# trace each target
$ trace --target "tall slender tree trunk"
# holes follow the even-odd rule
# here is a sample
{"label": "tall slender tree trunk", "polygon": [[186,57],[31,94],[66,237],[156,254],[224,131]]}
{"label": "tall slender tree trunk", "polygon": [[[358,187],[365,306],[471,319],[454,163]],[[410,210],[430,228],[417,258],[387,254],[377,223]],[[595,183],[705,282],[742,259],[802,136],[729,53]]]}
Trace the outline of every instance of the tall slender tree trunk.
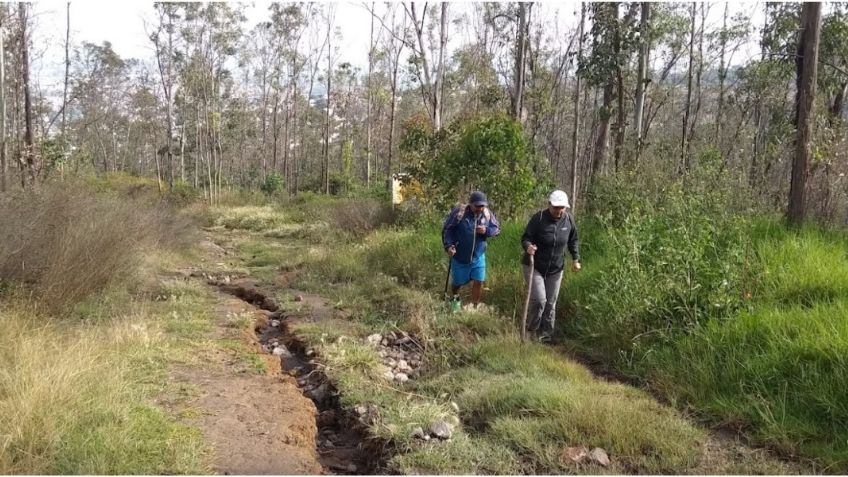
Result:
{"label": "tall slender tree trunk", "polygon": [[161,195],[163,192],[163,188],[161,174],[161,168],[159,156],[158,152],[155,146],[157,138],[154,130],[153,139],[153,145],[151,148],[154,156],[156,171],[158,191]]}
{"label": "tall slender tree trunk", "polygon": [[722,29],[720,33],[720,62],[718,71],[719,89],[716,114],[716,124],[714,142],[717,146],[720,146],[722,127],[722,120],[725,95],[725,83],[727,75],[726,62],[727,34],[727,22],[729,2],[725,4]]}
{"label": "tall slender tree trunk", "polygon": [[829,123],[831,127],[835,126],[841,117],[844,106],[845,97],[848,96],[848,81],[844,81],[841,85],[833,99],[829,109],[830,116],[829,117]]}
{"label": "tall slender tree trunk", "polygon": [[694,55],[695,27],[696,9],[697,5],[694,1],[691,6],[690,23],[689,63],[688,67],[687,86],[687,93],[683,119],[680,159],[678,167],[678,173],[683,174],[687,173],[689,168],[689,149],[688,136],[693,84],[694,72]]}
{"label": "tall slender tree trunk", "polygon": [[27,26],[28,20],[28,4],[22,2],[18,4],[19,8],[19,16],[21,32],[20,55],[21,53],[21,66],[24,95],[24,107],[25,129],[24,143],[25,147],[24,154],[27,169],[33,186],[35,185],[36,168],[32,119],[32,107],[29,68],[29,59],[28,36]]}
{"label": "tall slender tree trunk", "polygon": [[69,69],[70,65],[69,50],[70,18],[70,2],[67,2],[66,23],[65,59],[65,68],[64,81],[63,94],[61,126],[61,133],[63,141],[67,141],[65,136],[66,134],[66,121],[67,101],[69,77]]}
{"label": "tall slender tree trunk", "polygon": [[[296,188],[300,156],[300,151],[303,141],[303,135],[301,134],[300,138],[294,140],[295,144],[292,150],[291,182],[287,182],[286,186],[290,194],[296,194]],[[295,79],[293,99],[292,100],[292,127],[296,135],[298,128],[298,97],[297,82],[296,80],[299,76],[299,69],[294,75]]]}
{"label": "tall slender tree trunk", "polygon": [[598,132],[594,147],[594,155],[592,169],[592,175],[604,175],[606,166],[606,157],[608,146],[610,127],[613,91],[614,86],[611,79],[604,85],[602,103],[599,114]]}
{"label": "tall slender tree trunk", "polygon": [[615,172],[619,172],[624,146],[624,140],[626,129],[625,111],[624,102],[624,84],[622,68],[619,63],[616,67],[616,86],[617,108],[616,135],[614,155]]}
{"label": "tall slender tree trunk", "polygon": [[263,182],[266,180],[268,172],[267,163],[267,113],[268,105],[267,76],[266,68],[264,65],[261,83],[262,93],[262,109],[260,117],[260,120],[262,132],[261,155],[262,177]]}
{"label": "tall slender tree trunk", "polygon": [[283,128],[284,128],[283,137],[283,176],[286,184],[288,184],[290,180],[290,145],[291,141],[290,134],[290,111],[292,94],[291,89],[293,85],[293,78],[289,85],[287,93],[287,101],[285,101],[285,105],[284,114],[285,114]]}
{"label": "tall slender tree trunk", "polygon": [[[757,180],[759,175],[759,159],[763,154],[765,137],[768,126],[768,107],[765,101],[764,92],[760,91],[756,105],[754,117],[756,125],[756,130],[754,138],[753,152],[749,172],[749,185],[753,191],[756,191],[758,184]],[[764,2],[764,12],[765,24],[762,33],[760,44],[761,50],[761,60],[763,61],[767,58],[769,53],[766,41],[766,33],[768,30],[768,23],[770,2]]]}
{"label": "tall slender tree trunk", "polygon": [[583,60],[582,53],[583,39],[585,24],[586,3],[581,3],[581,13],[578,36],[577,65],[575,76],[574,113],[574,122],[572,138],[571,184],[571,201],[572,211],[576,209],[579,171],[579,140],[581,113],[580,96],[581,95],[582,79],[578,69]]}
{"label": "tall slender tree trunk", "polygon": [[636,144],[636,151],[635,160],[637,169],[640,158],[643,145],[643,129],[644,109],[647,90],[648,76],[648,69],[650,49],[649,33],[650,17],[650,2],[641,2],[640,30],[640,36],[637,77],[634,118],[634,124]]}
{"label": "tall slender tree trunk", "polygon": [[[371,18],[369,42],[367,84],[366,82],[367,94],[366,129],[366,171],[365,169],[366,188],[370,188],[371,174],[372,148],[371,144],[372,138],[372,116],[371,118],[373,96],[372,89],[372,77],[374,61],[374,14]],[[371,3],[371,11],[374,12],[375,2]]]}
{"label": "tall slender tree trunk", "polygon": [[0,5],[0,192],[5,192],[7,188],[7,143],[6,102],[5,53],[5,33],[7,25],[6,9],[6,5]]}
{"label": "tall slender tree trunk", "polygon": [[166,112],[167,128],[167,136],[166,140],[168,169],[168,175],[169,187],[173,189],[174,181],[174,169],[172,149],[173,127],[173,97],[172,99],[173,87],[172,65],[173,57],[173,24],[171,15],[168,15],[169,28],[168,31],[168,45],[166,69],[167,79],[168,84],[165,93],[167,104]]}
{"label": "tall slender tree trunk", "polygon": [[801,24],[801,32],[798,44],[798,54],[796,58],[797,78],[796,107],[796,116],[795,121],[797,132],[795,157],[792,166],[789,200],[787,216],[791,224],[798,226],[803,223],[806,211],[806,182],[809,171],[808,166],[812,152],[813,131],[815,116],[815,101],[821,18],[821,3],[811,2],[803,4],[800,20]]}
{"label": "tall slender tree trunk", "polygon": [[698,60],[695,78],[695,88],[697,92],[695,95],[695,106],[691,121],[689,128],[689,136],[687,142],[690,146],[694,138],[702,102],[702,90],[703,58],[703,45],[706,14],[705,9],[705,3],[700,3],[701,13],[701,21],[698,36]]}
{"label": "tall slender tree trunk", "polygon": [[[301,137],[306,138],[306,127],[309,120],[310,112],[310,105],[314,90],[315,80],[319,66],[320,58],[316,57],[315,62],[310,64],[312,68],[310,75],[309,86],[307,94],[305,111],[303,115],[304,117],[302,125],[302,130]],[[307,159],[310,157],[309,150],[305,150],[303,155],[304,159],[304,163],[308,165]],[[299,172],[295,182],[295,196],[299,191]],[[320,53],[318,53],[319,57]]]}
{"label": "tall slender tree trunk", "polygon": [[276,166],[278,153],[279,131],[278,124],[277,126],[278,118],[279,100],[277,91],[275,92],[274,99],[274,103],[272,111],[272,136],[273,140],[272,145],[272,156],[271,171],[276,173],[277,169]]}
{"label": "tall slender tree trunk", "polygon": [[[13,156],[19,167],[21,188],[25,188],[26,184],[25,169],[25,163],[22,156],[21,135],[21,105],[22,101],[21,96],[21,73],[19,64],[12,63],[13,68],[11,76],[12,80],[12,100],[11,117],[9,118],[7,136],[7,143],[12,149],[13,154],[7,154],[7,157]],[[95,154],[91,154],[92,166],[96,168]],[[6,17],[10,19],[15,13],[12,9]],[[17,43],[12,48],[16,53],[18,49]],[[8,137],[15,139],[9,144]],[[19,41],[19,34],[14,42]],[[1,7],[5,8],[5,4],[0,4]]]}
{"label": "tall slender tree trunk", "polygon": [[518,23],[515,48],[514,78],[512,103],[511,106],[513,119],[517,121],[522,121],[524,86],[525,82],[527,43],[527,20],[529,4],[524,2],[518,2]]}
{"label": "tall slender tree trunk", "polygon": [[326,42],[328,47],[327,56],[326,96],[325,123],[324,132],[323,169],[324,173],[323,176],[324,182],[325,194],[330,194],[329,146],[330,124],[331,93],[332,77],[333,73],[332,68],[332,54],[331,31],[331,23],[328,21]]}
{"label": "tall slender tree trunk", "polygon": [[186,114],[185,95],[182,96],[181,106],[182,124],[180,128],[180,137],[179,141],[180,153],[180,176],[183,183],[187,182],[186,176],[185,155],[185,134]]}
{"label": "tall slender tree trunk", "polygon": [[446,47],[448,39],[448,18],[448,2],[441,2],[440,27],[440,39],[439,56],[437,64],[437,70],[432,94],[433,100],[434,128],[436,131],[441,130],[442,124],[443,92],[445,65],[444,59]]}
{"label": "tall slender tree trunk", "polygon": [[196,115],[195,128],[195,151],[196,151],[194,163],[194,182],[195,188],[199,188],[199,168],[203,166],[203,161],[200,124],[200,113],[199,106],[195,101],[195,111]]}
{"label": "tall slender tree trunk", "polygon": [[216,189],[215,191],[216,182],[214,179],[215,157],[215,150],[210,146],[209,135],[210,137],[209,118],[208,99],[205,94],[205,86],[204,89],[204,96],[203,100],[204,114],[204,120],[203,127],[205,130],[202,135],[202,139],[204,143],[204,149],[206,152],[206,167],[210,205],[214,205],[216,197]]}
{"label": "tall slender tree trunk", "polygon": [[391,177],[394,154],[394,140],[396,125],[397,93],[398,73],[398,66],[400,53],[403,49],[399,47],[393,63],[391,89],[391,100],[389,124],[388,157],[386,167],[386,177],[390,188],[391,186]]}

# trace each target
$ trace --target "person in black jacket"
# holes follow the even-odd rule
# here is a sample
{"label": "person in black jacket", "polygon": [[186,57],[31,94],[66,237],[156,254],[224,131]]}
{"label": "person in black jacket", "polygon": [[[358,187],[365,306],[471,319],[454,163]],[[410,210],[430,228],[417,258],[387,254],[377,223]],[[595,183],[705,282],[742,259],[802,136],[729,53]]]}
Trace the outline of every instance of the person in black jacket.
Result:
{"label": "person in black jacket", "polygon": [[[581,268],[577,230],[572,216],[567,212],[570,207],[567,194],[560,190],[554,190],[549,197],[549,207],[532,215],[522,236],[522,245],[525,252],[522,259],[525,280],[533,280],[527,320],[527,331],[532,335],[538,335],[539,341],[550,342],[553,334],[555,318],[555,307],[563,274],[566,245],[572,257],[572,270],[577,273]],[[534,268],[530,269],[530,255],[534,255]]]}

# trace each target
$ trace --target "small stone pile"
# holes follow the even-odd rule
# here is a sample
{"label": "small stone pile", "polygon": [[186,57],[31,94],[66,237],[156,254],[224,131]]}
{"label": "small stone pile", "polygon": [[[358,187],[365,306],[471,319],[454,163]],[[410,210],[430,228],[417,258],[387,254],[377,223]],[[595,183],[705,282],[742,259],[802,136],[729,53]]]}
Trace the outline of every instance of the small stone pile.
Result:
{"label": "small stone pile", "polygon": [[209,284],[214,286],[227,285],[236,279],[244,277],[244,274],[229,272],[211,273],[201,270],[192,270],[189,274],[189,276],[202,278]]}
{"label": "small stone pile", "polygon": [[422,427],[417,427],[413,429],[409,437],[413,439],[418,439],[426,441],[435,440],[448,440],[452,438],[454,425],[441,420],[439,420],[431,423],[426,430]]}
{"label": "small stone pile", "polygon": [[276,356],[278,356],[282,359],[288,358],[292,356],[292,354],[282,342],[278,339],[272,339],[262,345],[265,352],[271,353]]}
{"label": "small stone pile", "polygon": [[416,339],[404,332],[396,332],[392,331],[385,335],[373,334],[366,338],[367,344],[376,350],[382,362],[387,368],[383,375],[387,380],[400,383],[404,383],[419,376],[423,360],[422,350]]}
{"label": "small stone pile", "polygon": [[597,447],[590,450],[586,447],[578,446],[576,447],[565,447],[562,451],[560,457],[560,461],[563,465],[572,464],[581,464],[590,463],[604,467],[609,466],[611,462],[607,453],[604,449]]}

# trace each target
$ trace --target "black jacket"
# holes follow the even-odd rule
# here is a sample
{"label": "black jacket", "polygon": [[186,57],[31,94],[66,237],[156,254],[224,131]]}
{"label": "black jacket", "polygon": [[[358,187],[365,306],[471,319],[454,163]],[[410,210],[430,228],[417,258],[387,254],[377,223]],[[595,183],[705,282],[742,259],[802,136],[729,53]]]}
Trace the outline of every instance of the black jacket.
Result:
{"label": "black jacket", "polygon": [[557,222],[546,208],[532,215],[522,236],[522,246],[525,251],[522,260],[523,265],[529,265],[529,256],[526,252],[527,247],[532,243],[537,247],[534,260],[534,268],[545,276],[554,274],[563,270],[566,244],[574,261],[580,261],[577,229],[571,214],[567,213]]}

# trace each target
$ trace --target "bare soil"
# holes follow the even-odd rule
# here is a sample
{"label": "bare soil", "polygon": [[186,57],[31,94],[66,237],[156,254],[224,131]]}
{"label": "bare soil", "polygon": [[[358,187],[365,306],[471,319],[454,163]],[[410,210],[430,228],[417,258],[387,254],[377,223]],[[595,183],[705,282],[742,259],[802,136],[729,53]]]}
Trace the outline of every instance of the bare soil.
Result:
{"label": "bare soil", "polygon": [[[295,378],[281,372],[278,363],[275,369],[273,359],[265,360],[268,374],[246,373],[238,359],[228,351],[210,350],[205,367],[183,367],[172,371],[171,380],[199,389],[199,397],[187,403],[190,408],[181,413],[187,422],[200,428],[211,447],[213,471],[223,474],[253,475],[286,474],[325,474],[315,447],[317,433],[315,405],[299,389]],[[214,311],[219,318],[214,334],[218,337],[237,337],[245,340],[245,346],[251,345],[242,332],[227,326],[227,313],[256,312],[239,299],[221,296],[221,301]],[[257,318],[263,316],[257,312]]]}

